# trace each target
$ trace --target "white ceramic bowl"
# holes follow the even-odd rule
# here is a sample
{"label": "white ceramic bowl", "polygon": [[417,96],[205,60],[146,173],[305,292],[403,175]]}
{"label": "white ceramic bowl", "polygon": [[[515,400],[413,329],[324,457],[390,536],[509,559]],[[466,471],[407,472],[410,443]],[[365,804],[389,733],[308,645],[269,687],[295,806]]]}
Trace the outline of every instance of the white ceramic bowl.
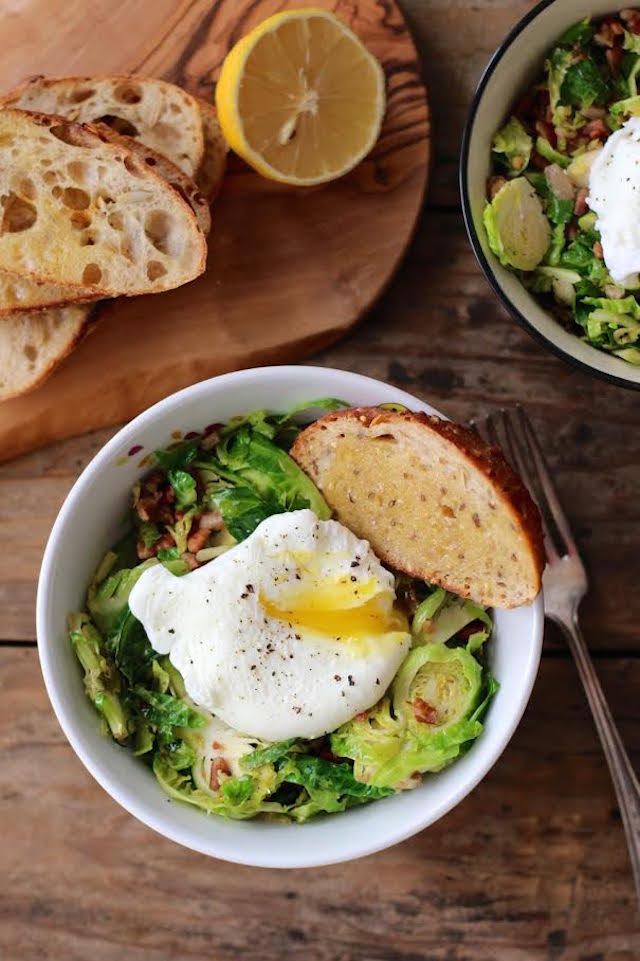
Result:
{"label": "white ceramic bowl", "polygon": [[395,844],[437,820],[468,794],[494,764],[511,737],[527,704],[539,664],[543,627],[543,607],[540,597],[532,606],[495,614],[496,631],[491,646],[491,667],[501,686],[488,711],[485,731],[465,756],[440,774],[430,777],[417,789],[335,815],[323,817],[303,825],[227,821],[174,801],[169,801],[151,773],[133,754],[101,735],[99,717],[85,696],[80,671],[64,630],[68,612],[82,609],[89,577],[104,554],[121,533],[132,485],[143,471],[137,466],[143,452],[127,457],[129,450],[143,444],[145,453],[166,445],[173,432],[195,430],[257,407],[283,411],[300,401],[329,396],[339,397],[354,405],[372,405],[395,401],[414,409],[435,410],[411,395],[374,380],[339,370],[294,366],[256,369],[221,376],[195,385],[169,397],[140,415],[112,438],[85,469],[70,492],[56,520],[43,558],[37,600],[37,627],[39,655],[47,690],[60,724],[77,755],[103,788],[128,811],[164,836],[200,852],[234,862],[265,867],[306,867],[352,859]]}
{"label": "white ceramic bowl", "polygon": [[492,57],[479,83],[465,128],[461,152],[460,185],[464,217],[469,237],[479,263],[493,289],[512,316],[533,335],[558,354],[575,365],[619,385],[640,389],[640,369],[583,342],[575,335],[565,330],[551,314],[544,310],[523,286],[515,275],[502,266],[490,250],[482,222],[482,214],[486,197],[486,181],[490,171],[491,144],[495,132],[508,118],[512,105],[542,71],[546,53],[567,27],[589,15],[598,17],[617,9],[613,0],[543,0],[516,25]]}

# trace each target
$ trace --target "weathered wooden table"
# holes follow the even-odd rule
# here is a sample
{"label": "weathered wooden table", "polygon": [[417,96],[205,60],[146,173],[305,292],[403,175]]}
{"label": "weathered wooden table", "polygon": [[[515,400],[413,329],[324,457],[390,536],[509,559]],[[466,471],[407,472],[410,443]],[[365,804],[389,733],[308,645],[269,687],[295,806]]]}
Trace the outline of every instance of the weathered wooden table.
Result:
{"label": "weathered wooden table", "polygon": [[[102,432],[32,454],[0,468],[0,807],[3,838],[0,847],[0,958],[16,961],[44,958],[59,961],[163,961],[173,958],[258,961],[490,961],[635,961],[640,955],[640,927],[620,820],[609,778],[572,661],[556,633],[549,629],[538,682],[522,725],[490,775],[460,806],[429,830],[391,850],[353,864],[299,872],[255,870],[209,860],[161,839],[121,810],[88,775],[58,729],[43,688],[34,645],[34,602],[41,552],[56,511],[78,472],[113,431]],[[557,482],[590,572],[592,588],[583,608],[583,624],[607,695],[633,758],[640,760],[640,592],[637,585],[640,532],[640,432],[636,429],[639,397],[572,370],[537,345],[498,306],[478,270],[465,238],[457,192],[457,159],[463,119],[481,68],[510,25],[532,6],[530,0],[405,0],[405,8],[421,43],[434,114],[436,161],[428,203],[407,261],[381,303],[350,339],[310,361],[371,374],[406,388],[460,419],[524,399],[544,440]]]}

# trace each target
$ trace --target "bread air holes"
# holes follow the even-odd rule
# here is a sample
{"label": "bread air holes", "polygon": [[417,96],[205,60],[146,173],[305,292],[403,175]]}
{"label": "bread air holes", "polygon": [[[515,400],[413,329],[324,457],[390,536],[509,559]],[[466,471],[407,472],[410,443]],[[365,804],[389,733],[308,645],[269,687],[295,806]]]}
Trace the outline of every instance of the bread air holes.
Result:
{"label": "bread air holes", "polygon": [[123,118],[113,115],[107,114],[97,118],[98,122],[104,123],[120,134],[132,137],[137,137],[139,132],[135,125]]}
{"label": "bread air holes", "polygon": [[30,177],[13,177],[11,183],[16,193],[28,200],[35,200],[37,195],[36,185]]}
{"label": "bread air holes", "polygon": [[150,260],[147,266],[147,276],[150,281],[154,281],[166,275],[167,271],[164,265],[160,262],[155,260]]}
{"label": "bread air holes", "polygon": [[68,145],[80,147],[88,147],[92,148],[101,142],[98,138],[80,125],[71,123],[59,123],[50,127],[50,133],[55,137]]}
{"label": "bread air holes", "polygon": [[86,210],[90,205],[90,196],[82,189],[74,187],[67,187],[62,191],[61,198],[64,205],[73,210]]}
{"label": "bread air holes", "polygon": [[80,103],[84,102],[93,96],[96,91],[92,88],[86,87],[84,88],[74,89],[69,95],[68,99],[70,103]]}
{"label": "bread air holes", "polygon": [[72,227],[80,230],[88,228],[91,224],[91,215],[85,211],[74,211],[70,217],[70,222]]}
{"label": "bread air holes", "polygon": [[43,181],[48,185],[55,184],[58,179],[58,175],[56,171],[50,170],[45,172],[42,176]]}
{"label": "bread air holes", "polygon": [[115,99],[123,103],[130,104],[138,104],[142,99],[142,91],[139,85],[132,83],[124,83],[117,86],[114,91],[114,95]]}
{"label": "bread air holes", "polygon": [[37,219],[37,210],[31,203],[12,192],[0,197],[0,204],[2,208],[2,219],[0,223],[0,233],[16,233],[26,231],[34,225]]}
{"label": "bread air holes", "polygon": [[102,271],[98,264],[91,262],[84,267],[82,278],[82,283],[87,286],[93,286],[99,284],[102,278]]}
{"label": "bread air holes", "polygon": [[122,215],[119,211],[115,211],[108,215],[107,221],[109,225],[115,230],[120,231],[124,229],[124,220]]}
{"label": "bread air holes", "polygon": [[28,344],[24,346],[23,351],[24,355],[31,364],[32,365],[34,364],[37,358],[38,354],[37,348],[34,345]]}
{"label": "bread air holes", "polygon": [[177,141],[180,136],[180,131],[172,125],[162,122],[158,122],[153,128],[155,133],[165,141]]}
{"label": "bread air holes", "polygon": [[144,226],[145,233],[149,241],[157,250],[166,255],[172,255],[172,219],[164,210],[152,210],[146,215]]}
{"label": "bread air holes", "polygon": [[89,178],[89,174],[90,174],[88,166],[82,161],[72,161],[67,164],[67,171],[70,177],[77,183],[84,184]]}
{"label": "bread air holes", "polygon": [[140,161],[135,157],[131,155],[124,156],[124,166],[127,171],[134,176],[139,177],[144,175]]}

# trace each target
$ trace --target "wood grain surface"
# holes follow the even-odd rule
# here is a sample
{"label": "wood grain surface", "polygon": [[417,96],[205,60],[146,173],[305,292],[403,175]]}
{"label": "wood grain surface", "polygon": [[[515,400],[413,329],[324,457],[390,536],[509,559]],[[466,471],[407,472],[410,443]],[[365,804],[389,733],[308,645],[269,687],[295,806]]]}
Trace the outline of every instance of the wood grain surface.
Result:
{"label": "wood grain surface", "polygon": [[[3,823],[10,827],[3,845],[0,911],[0,956],[6,961],[171,961],[422,961],[638,961],[640,936],[623,836],[606,768],[571,662],[564,660],[545,660],[531,706],[508,750],[480,786],[451,813],[427,831],[392,849],[350,864],[303,871],[253,869],[219,862],[181,848],[151,832],[116,805],[88,775],[65,740],[47,705],[34,650],[0,650],[0,732]],[[600,664],[604,687],[613,704],[630,704],[620,715],[622,730],[634,758],[640,761],[640,718],[630,705],[640,680],[639,661],[618,659]]]}
{"label": "wood grain surface", "polygon": [[[389,0],[323,0],[317,5],[332,9],[359,35],[383,65],[387,79],[387,111],[379,140],[369,157],[347,177],[315,189],[294,190],[267,181],[233,158],[214,206],[207,272],[194,282],[165,294],[110,301],[87,337],[46,383],[30,394],[0,404],[0,460],[62,438],[126,420],[171,392],[209,376],[242,367],[296,360],[329,343],[350,329],[386,286],[409,242],[422,202],[429,162],[429,117],[417,52],[397,6]],[[115,17],[112,0],[92,3],[94,20],[101,28],[87,31],[87,5],[59,0],[30,0],[16,9],[0,9],[0,33],[12,55],[0,61],[0,88],[11,88],[28,73],[136,72],[166,78],[211,101],[221,63],[234,42],[276,9],[299,6],[299,0],[234,0],[165,4],[165,20],[156,19],[161,3],[120,3]],[[41,43],[38,31],[29,34],[22,27],[41,18],[66,25],[54,33],[57,43]],[[83,38],[71,62],[60,63],[67,33]],[[127,44],[119,44],[123,33],[130,35]]]}
{"label": "wood grain surface", "polygon": [[[0,809],[5,833],[0,855],[0,957],[9,961],[122,961],[236,961],[580,961],[635,961],[640,955],[640,927],[619,816],[609,778],[573,664],[557,634],[549,629],[539,679],[523,722],[498,764],[472,795],[444,819],[403,845],[358,862],[310,871],[276,872],[227,865],[178,848],[137,823],[102,792],[70,750],[50,710],[33,650],[35,584],[44,542],[58,507],[79,471],[113,431],[107,429],[24,456],[0,467],[0,634],[8,643],[0,651]],[[403,7],[419,41],[434,113],[435,163],[428,202],[408,257],[389,290],[360,327],[342,342],[310,360],[393,381],[460,420],[524,400],[540,434],[590,574],[591,590],[582,608],[584,632],[596,654],[596,667],[634,763],[640,763],[640,599],[637,584],[640,538],[640,440],[636,431],[638,396],[574,371],[530,339],[496,303],[470,253],[457,200],[456,165],[463,119],[482,67],[509,27],[533,5],[529,0],[405,0]],[[198,21],[204,4],[157,2],[144,5],[157,28],[170,33],[176,9]],[[25,31],[24,43],[51,50],[54,44],[46,23]],[[95,28],[114,30],[125,4],[115,1]],[[83,38],[76,37],[69,56],[83,56]],[[18,24],[26,4],[14,4],[12,16]],[[98,5],[69,0],[71,10]],[[124,33],[122,47],[135,42]],[[15,62],[14,48],[3,53]]]}

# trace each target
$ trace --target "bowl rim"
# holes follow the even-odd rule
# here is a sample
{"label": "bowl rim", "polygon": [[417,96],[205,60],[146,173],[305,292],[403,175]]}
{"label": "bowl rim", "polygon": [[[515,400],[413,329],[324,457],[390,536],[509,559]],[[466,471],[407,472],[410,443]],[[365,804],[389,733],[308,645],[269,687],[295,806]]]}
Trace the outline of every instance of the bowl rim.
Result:
{"label": "bowl rim", "polygon": [[248,857],[240,848],[236,856],[216,849],[216,839],[203,836],[202,840],[172,821],[171,815],[156,815],[136,795],[134,790],[107,771],[82,743],[77,724],[57,689],[54,670],[55,648],[49,623],[50,598],[52,591],[52,569],[58,559],[61,537],[87,484],[132,438],[136,438],[157,416],[178,409],[184,400],[199,394],[206,396],[213,384],[259,380],[308,371],[326,376],[328,381],[345,377],[355,385],[391,387],[397,391],[398,401],[430,406],[426,401],[374,378],[334,368],[305,365],[283,365],[236,371],[193,384],[160,400],[123,426],[91,459],[72,486],[59,511],[46,544],[39,576],[36,606],[37,647],[40,666],[47,693],[58,722],[77,757],[106,793],[131,815],[162,836],[205,855],[248,866],[271,868],[295,868],[316,867],[353,860],[381,851],[413,836],[441,818],[461,802],[484,779],[503,753],[522,719],[538,673],[542,650],[544,619],[542,590],[530,607],[532,641],[527,659],[523,665],[524,683],[510,719],[497,736],[493,751],[434,808],[408,822],[400,818],[386,818],[395,825],[372,837],[356,831],[347,850],[338,855],[304,854],[304,845],[294,846],[285,855]]}
{"label": "bowl rim", "polygon": [[459,170],[459,187],[465,228],[476,259],[493,291],[511,316],[536,340],[575,368],[617,386],[640,391],[640,381],[636,381],[598,369],[572,355],[554,341],[541,332],[513,303],[500,284],[491,265],[484,252],[473,220],[468,182],[468,173],[470,146],[476,116],[487,85],[505,54],[522,32],[545,10],[561,0],[542,0],[517,22],[494,52],[484,69],[476,88],[465,124],[462,137]]}

